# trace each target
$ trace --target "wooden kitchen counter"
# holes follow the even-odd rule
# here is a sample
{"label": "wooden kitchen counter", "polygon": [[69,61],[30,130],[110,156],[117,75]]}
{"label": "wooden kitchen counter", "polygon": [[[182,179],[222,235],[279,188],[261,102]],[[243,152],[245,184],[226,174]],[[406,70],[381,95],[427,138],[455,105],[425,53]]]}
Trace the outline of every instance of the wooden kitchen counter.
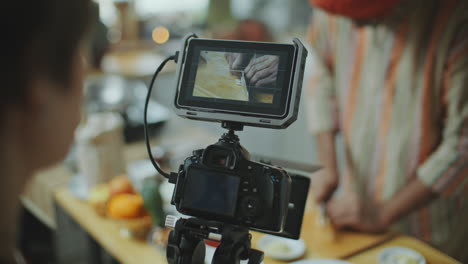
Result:
{"label": "wooden kitchen counter", "polygon": [[[105,218],[98,215],[92,207],[86,202],[78,199],[72,195],[68,189],[64,187],[58,190],[55,195],[55,199],[58,205],[71,217],[112,256],[121,263],[131,264],[160,263],[166,263],[165,255],[165,251],[158,248],[154,247],[147,243],[133,239],[126,238],[120,234],[118,222],[114,220]],[[317,229],[311,223],[313,215],[312,211],[308,210],[304,220],[304,224],[302,236],[308,248],[305,258],[343,258],[357,252],[370,247],[390,237],[387,235],[376,236],[356,233],[342,234],[342,238],[336,243],[329,243],[320,241],[323,237]],[[263,234],[253,232],[253,238],[252,244],[255,248],[258,240]],[[264,263],[269,264],[286,263],[273,260],[266,257]]]}
{"label": "wooden kitchen counter", "polygon": [[407,236],[400,236],[393,239],[374,248],[352,257],[347,259],[349,261],[354,264],[378,264],[378,256],[384,248],[397,246],[410,248],[418,252],[424,256],[428,264],[462,264],[438,250],[417,239]]}
{"label": "wooden kitchen counter", "polygon": [[[393,234],[386,234],[378,236],[359,233],[342,233],[337,235],[337,240],[333,242],[327,242],[323,233],[312,224],[314,215],[313,211],[308,210],[304,218],[304,224],[301,238],[305,241],[307,248],[304,258],[329,258],[342,259],[355,264],[369,264],[378,263],[378,255],[385,247],[399,246],[411,248],[421,253],[426,259],[429,264],[455,264],[460,263],[436,249],[412,237]],[[119,227],[116,221],[99,216],[89,204],[74,197],[67,188],[60,188],[55,195],[55,199],[58,205],[62,208],[90,235],[110,254],[118,261],[125,264],[167,263],[164,250],[155,247],[143,241],[126,238],[120,234]],[[256,248],[258,240],[263,234],[253,232],[252,246]],[[288,262],[278,261],[265,257],[264,264],[283,264]]]}
{"label": "wooden kitchen counter", "polygon": [[[331,228],[317,225],[316,207],[313,202],[308,202],[303,224],[301,237],[307,246],[307,250],[304,258],[326,258],[343,259],[358,264],[377,263],[377,256],[383,248],[393,246],[400,246],[412,248],[424,255],[429,264],[444,263],[459,263],[450,257],[422,242],[407,236],[398,236],[393,233],[378,235],[372,235],[349,232],[340,232],[331,237],[329,233]],[[99,216],[87,202],[80,200],[73,196],[65,185],[57,189],[54,195],[55,203],[69,216],[104,249],[118,261],[125,264],[167,263],[164,250],[154,247],[146,242],[127,238],[121,235],[118,222]],[[166,130],[163,143],[179,142],[186,137],[201,142],[214,142],[215,138],[201,130],[192,128],[193,129],[174,132],[171,128]],[[147,156],[144,147],[144,143],[126,145],[124,155],[127,162],[144,158]],[[258,241],[263,234],[253,232],[252,246],[256,249]],[[264,264],[281,264],[288,263],[265,258]],[[55,174],[64,174],[61,170]],[[156,140],[152,143],[158,143],[162,141]]]}
{"label": "wooden kitchen counter", "polygon": [[130,238],[126,238],[120,234],[120,229],[116,221],[99,216],[93,208],[89,204],[74,197],[67,188],[62,188],[56,192],[55,199],[59,206],[63,208],[80,226],[100,244],[103,248],[117,260],[122,263],[134,264],[143,264],[166,263],[165,253],[152,246],[145,241],[140,241]]}

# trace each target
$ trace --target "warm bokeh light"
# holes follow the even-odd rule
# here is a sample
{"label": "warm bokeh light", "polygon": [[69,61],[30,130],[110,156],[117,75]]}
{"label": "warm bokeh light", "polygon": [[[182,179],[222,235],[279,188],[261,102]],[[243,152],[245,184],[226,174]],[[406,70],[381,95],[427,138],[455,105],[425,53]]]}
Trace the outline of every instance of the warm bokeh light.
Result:
{"label": "warm bokeh light", "polygon": [[161,26],[157,26],[152,32],[152,37],[155,42],[159,44],[162,44],[168,41],[169,37],[170,36],[169,31],[166,27]]}

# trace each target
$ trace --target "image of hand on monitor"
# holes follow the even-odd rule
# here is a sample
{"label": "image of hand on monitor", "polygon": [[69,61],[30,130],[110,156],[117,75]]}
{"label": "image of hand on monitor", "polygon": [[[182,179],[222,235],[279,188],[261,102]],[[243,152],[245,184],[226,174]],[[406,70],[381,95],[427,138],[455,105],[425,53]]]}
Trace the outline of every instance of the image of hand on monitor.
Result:
{"label": "image of hand on monitor", "polygon": [[232,58],[232,62],[238,64],[242,57],[240,53],[228,53],[213,51],[201,51],[199,63],[197,67],[197,72],[194,86],[193,95],[199,97],[219,99],[242,101],[248,101],[249,99],[248,91],[246,85],[242,80],[243,72],[239,71],[240,75],[234,74],[235,72],[231,70],[227,58],[228,57]]}
{"label": "image of hand on monitor", "polygon": [[248,65],[244,70],[246,78],[251,86],[258,87],[272,87],[276,86],[278,70],[279,60],[279,56],[267,55],[258,57],[252,58]]}
{"label": "image of hand on monitor", "polygon": [[226,52],[225,55],[226,60],[233,75],[235,75],[240,76],[245,67],[250,63],[250,60],[253,54],[241,53]]}

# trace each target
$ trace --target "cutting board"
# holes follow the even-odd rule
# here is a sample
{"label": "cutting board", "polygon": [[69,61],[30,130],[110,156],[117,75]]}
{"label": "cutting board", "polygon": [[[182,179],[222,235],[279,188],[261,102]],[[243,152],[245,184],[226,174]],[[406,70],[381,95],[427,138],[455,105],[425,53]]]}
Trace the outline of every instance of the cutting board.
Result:
{"label": "cutting board", "polygon": [[[318,208],[315,204],[312,199],[309,199],[307,208],[304,216],[301,237],[304,241],[307,249],[303,258],[320,258],[343,259],[377,245],[390,239],[395,235],[392,233],[387,233],[378,235],[347,231],[335,231],[330,224],[321,225],[318,216]],[[253,247],[257,248],[257,240],[264,235],[263,234],[253,232],[252,243]],[[288,263],[271,259],[265,256],[264,264]]]}
{"label": "cutting board", "polygon": [[248,92],[246,87],[239,76],[232,75],[227,62],[222,52],[213,52],[204,52],[203,57],[206,62],[202,63],[198,66],[193,95],[201,97],[216,98],[245,101],[249,100]]}

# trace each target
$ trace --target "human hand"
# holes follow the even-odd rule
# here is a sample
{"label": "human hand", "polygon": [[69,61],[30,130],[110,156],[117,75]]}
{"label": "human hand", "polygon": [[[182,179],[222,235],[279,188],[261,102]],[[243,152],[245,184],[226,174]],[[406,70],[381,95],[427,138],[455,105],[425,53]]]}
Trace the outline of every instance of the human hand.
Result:
{"label": "human hand", "polygon": [[341,197],[330,200],[327,205],[327,213],[333,225],[339,229],[348,228],[359,231],[370,233],[381,233],[386,231],[389,226],[383,219],[381,215],[381,210],[375,205],[362,201],[356,193],[348,191]]}
{"label": "human hand", "polygon": [[225,58],[229,66],[230,70],[240,70],[247,62],[246,60],[248,59],[246,55],[247,54],[237,53],[225,53]]}
{"label": "human hand", "polygon": [[279,56],[265,55],[251,60],[247,67],[245,69],[245,75],[251,85],[256,86],[263,86],[272,85],[276,84],[279,61]]}
{"label": "human hand", "polygon": [[336,189],[338,185],[338,176],[337,172],[333,172],[333,170],[325,169],[320,171],[313,174],[312,177],[312,182],[313,194],[315,199],[318,204],[326,202],[330,199]]}

